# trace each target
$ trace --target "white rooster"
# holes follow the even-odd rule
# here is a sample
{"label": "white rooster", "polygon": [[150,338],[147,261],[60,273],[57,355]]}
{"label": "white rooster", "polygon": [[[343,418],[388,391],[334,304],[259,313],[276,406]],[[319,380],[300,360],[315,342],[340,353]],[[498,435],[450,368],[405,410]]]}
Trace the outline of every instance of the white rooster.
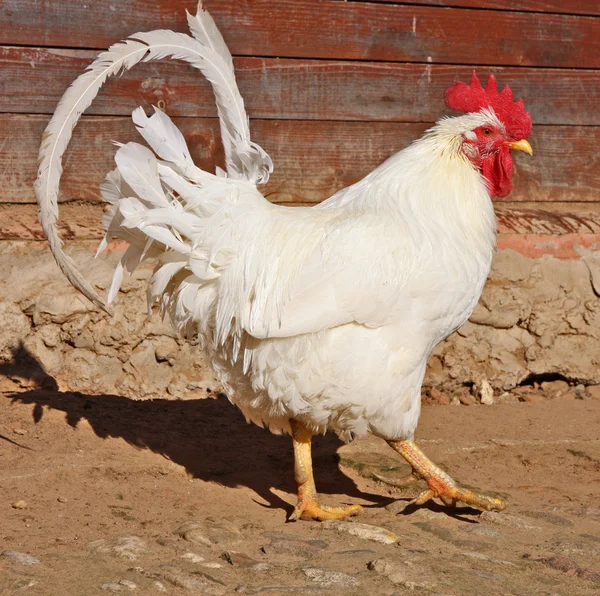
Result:
{"label": "white rooster", "polygon": [[200,4],[196,16],[187,15],[193,37],[169,31],[139,33],[105,51],[65,93],[46,131],[40,151],[40,166],[36,189],[44,229],[56,260],[71,282],[98,306],[107,309],[64,252],[57,231],[57,197],[62,157],[79,116],[90,104],[106,78],[143,61],[167,57],[185,60],[201,70],[214,87],[226,159],[226,172],[208,173],[195,166],[182,135],[166,115],[158,110],[149,118],[140,107],[133,114],[134,123],[152,150],[133,142],[118,148],[115,170],[108,174],[101,193],[112,206],[105,218],[107,233],[100,250],[114,237],[130,243],[115,273],[108,300],[115,298],[125,271],[130,272],[145,258],[159,259],[148,289],[149,305],[157,303],[180,333],[199,336],[231,401],[240,408],[249,421],[292,435],[299,499],[291,518],[333,519],[358,514],[360,507],[331,508],[319,503],[312,472],[311,435],[332,429],[345,438],[370,433],[385,439],[414,469],[407,482],[424,478],[429,488],[414,501],[420,504],[435,496],[448,505],[461,501],[483,509],[503,509],[503,501],[461,488],[422,453],[413,440],[420,412],[420,392],[427,359],[433,348],[467,320],[482,292],[494,252],[496,224],[490,195],[504,196],[511,191],[512,149],[533,153],[526,139],[531,130],[531,118],[507,87],[499,94],[493,75],[484,90],[474,72],[471,84],[455,83],[446,92],[446,105],[466,115],[442,118],[426,134],[358,182],[316,206],[291,208],[270,204],[257,189],[273,169],[269,156],[250,140],[247,116],[235,80],[231,56],[213,20]]}

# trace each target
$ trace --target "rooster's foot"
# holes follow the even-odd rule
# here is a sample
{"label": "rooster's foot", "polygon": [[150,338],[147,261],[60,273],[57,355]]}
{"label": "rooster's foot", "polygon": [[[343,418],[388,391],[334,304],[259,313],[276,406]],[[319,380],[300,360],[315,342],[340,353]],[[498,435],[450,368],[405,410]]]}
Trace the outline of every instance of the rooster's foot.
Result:
{"label": "rooster's foot", "polygon": [[477,493],[457,485],[453,479],[430,460],[425,455],[413,441],[388,441],[389,445],[406,459],[413,469],[412,473],[405,479],[395,483],[396,486],[406,486],[418,479],[422,479],[426,481],[428,489],[421,493],[411,504],[421,505],[433,498],[439,498],[445,505],[454,506],[458,501],[479,509],[490,511],[502,511],[505,507],[505,503],[499,498]]}
{"label": "rooster's foot", "polygon": [[300,422],[292,419],[290,423],[293,441],[295,468],[295,478],[298,485],[298,502],[288,521],[296,521],[300,519],[327,520],[342,519],[359,514],[363,509],[358,505],[352,505],[341,508],[330,507],[319,504],[317,491],[315,485],[313,474],[311,452],[311,444],[312,432]]}

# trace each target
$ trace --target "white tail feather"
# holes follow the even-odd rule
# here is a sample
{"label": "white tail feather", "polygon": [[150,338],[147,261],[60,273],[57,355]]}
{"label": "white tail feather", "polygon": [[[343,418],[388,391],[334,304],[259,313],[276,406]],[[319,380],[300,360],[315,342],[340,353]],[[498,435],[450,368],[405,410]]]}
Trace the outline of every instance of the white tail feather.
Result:
{"label": "white tail feather", "polygon": [[162,159],[178,164],[194,165],[188,147],[182,134],[169,118],[161,111],[155,108],[155,112],[149,119],[142,107],[138,107],[132,114],[132,118],[137,129],[157,155]]}
{"label": "white tail feather", "polygon": [[116,267],[108,294],[107,301],[110,304],[116,296],[121,286],[124,275],[124,271],[126,270],[131,274],[139,264],[142,258],[143,253],[143,249],[137,246],[131,245],[125,252],[121,260]]}
{"label": "white tail feather", "polygon": [[[271,157],[259,146],[250,140],[249,125],[242,98],[236,84],[232,57],[226,44],[212,17],[204,8],[201,0],[198,2],[196,15],[187,14],[188,25],[192,34],[197,41],[213,53],[216,69],[221,78],[220,82],[212,81],[219,117],[228,173],[232,176],[230,169],[238,173],[232,177],[238,177],[253,181],[258,184],[266,183],[273,168]],[[219,90],[229,87],[230,92],[222,96]]]}
{"label": "white tail feather", "polygon": [[211,15],[204,9],[202,0],[198,2],[196,14],[192,15],[186,11],[188,25],[193,36],[203,45],[213,50],[216,54],[220,56],[227,68],[233,73],[234,70],[232,57],[226,44]]}
{"label": "white tail feather", "polygon": [[96,291],[83,277],[72,260],[63,252],[63,244],[58,233],[58,190],[62,169],[62,157],[71,138],[73,130],[83,112],[88,108],[107,79],[133,67],[137,63],[169,57],[185,61],[201,71],[212,84],[221,121],[221,129],[226,156],[227,172],[229,176],[249,180],[255,184],[265,182],[273,168],[270,157],[259,147],[250,141],[247,116],[233,74],[231,56],[213,22],[200,3],[198,16],[192,28],[199,41],[187,35],[164,30],[136,34],[101,53],[82,75],[76,79],[62,97],[53,116],[44,133],[39,154],[39,167],[35,190],[40,209],[40,220],[56,262],[72,284],[102,310],[110,312]]}
{"label": "white tail feather", "polygon": [[160,206],[170,204],[162,190],[155,156],[148,148],[136,143],[127,143],[118,150],[115,156],[115,161],[120,174],[124,180],[135,193],[139,197],[148,203]]}

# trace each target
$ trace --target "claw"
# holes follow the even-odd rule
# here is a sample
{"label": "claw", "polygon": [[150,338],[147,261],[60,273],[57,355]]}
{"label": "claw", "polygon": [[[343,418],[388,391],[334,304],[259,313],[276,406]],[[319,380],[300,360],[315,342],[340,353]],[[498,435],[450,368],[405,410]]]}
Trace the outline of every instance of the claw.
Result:
{"label": "claw", "polygon": [[451,507],[455,506],[457,501],[455,498],[447,496],[442,494],[441,496],[440,494],[440,498],[445,505]]}
{"label": "claw", "polygon": [[411,504],[418,505],[422,505],[424,504],[435,496],[435,494],[433,490],[427,489],[429,490],[424,491],[417,496],[416,498],[411,501]]}
{"label": "claw", "polygon": [[288,521],[292,522],[299,521],[306,507],[306,501],[304,500],[298,501],[298,502],[293,511],[288,518]]}

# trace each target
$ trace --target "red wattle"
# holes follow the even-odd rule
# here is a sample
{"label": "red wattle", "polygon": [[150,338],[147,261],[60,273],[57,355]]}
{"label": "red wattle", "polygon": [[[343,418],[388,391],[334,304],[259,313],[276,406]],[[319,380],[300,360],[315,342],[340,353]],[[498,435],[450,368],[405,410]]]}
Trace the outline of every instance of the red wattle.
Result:
{"label": "red wattle", "polygon": [[513,158],[508,147],[502,147],[498,152],[483,159],[482,164],[482,173],[487,182],[489,191],[492,196],[501,197],[505,197],[511,192],[512,186]]}

